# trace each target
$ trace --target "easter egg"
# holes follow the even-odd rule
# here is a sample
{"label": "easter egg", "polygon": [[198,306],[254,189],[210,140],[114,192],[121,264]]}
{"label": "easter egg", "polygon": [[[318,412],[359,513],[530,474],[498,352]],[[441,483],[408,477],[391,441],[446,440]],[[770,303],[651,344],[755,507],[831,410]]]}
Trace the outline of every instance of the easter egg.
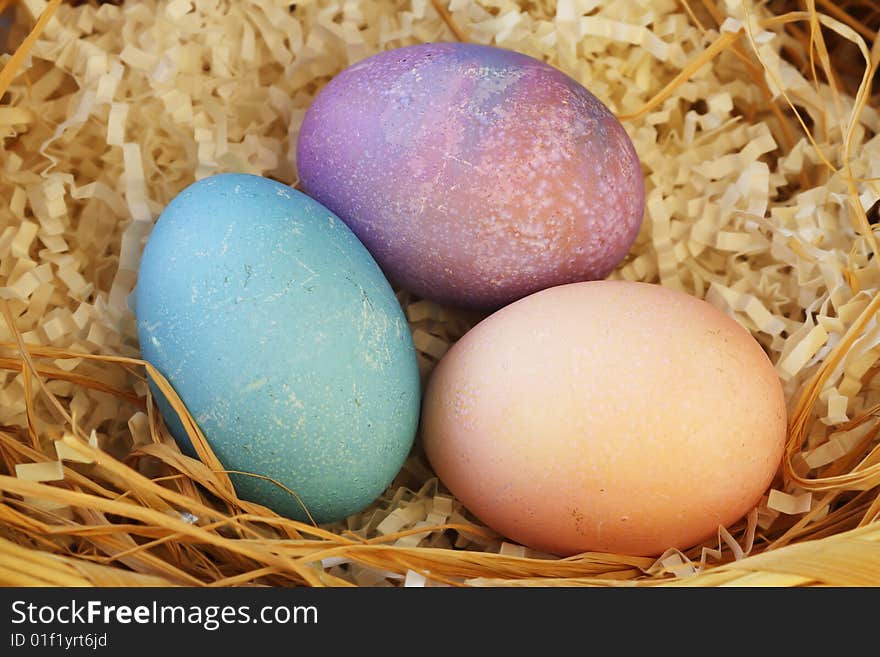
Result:
{"label": "easter egg", "polygon": [[[144,249],[135,296],[138,333],[143,355],[171,382],[225,468],[274,479],[296,495],[267,480],[243,474],[231,475],[239,496],[291,517],[329,523],[364,509],[391,483],[410,450],[418,421],[421,385],[410,330],[391,287],[366,249],[334,214],[309,197],[275,181],[251,175],[223,174],[197,181],[174,198],[161,215]],[[190,441],[166,399],[159,397],[160,408],[170,430],[186,452],[193,453]]]}
{"label": "easter egg", "polygon": [[658,285],[613,281],[574,283],[544,290],[509,305],[478,324],[447,352],[429,379],[423,404],[422,429],[425,451],[437,475],[473,514],[502,534],[532,548],[561,555],[593,551],[653,556],[671,547],[687,549],[744,516],[758,503],[780,464],[786,433],[786,410],[781,383],[760,344],[735,321],[703,300]]}
{"label": "easter egg", "polygon": [[438,43],[405,47],[377,54],[345,69],[323,88],[307,111],[297,140],[297,166],[305,190],[341,217],[362,241],[392,281],[425,298],[462,307],[493,309],[548,286],[605,278],[626,255],[639,230],[644,208],[643,179],[639,159],[625,130],[604,104],[576,81],[548,64],[512,51],[476,44]]}

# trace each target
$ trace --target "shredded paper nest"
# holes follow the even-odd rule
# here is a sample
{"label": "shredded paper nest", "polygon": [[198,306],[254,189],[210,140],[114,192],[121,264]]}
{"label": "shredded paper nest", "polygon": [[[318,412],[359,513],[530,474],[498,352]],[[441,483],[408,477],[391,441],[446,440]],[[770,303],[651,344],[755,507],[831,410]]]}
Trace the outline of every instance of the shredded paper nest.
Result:
{"label": "shredded paper nest", "polygon": [[[871,226],[880,192],[880,117],[873,107],[870,86],[880,53],[875,37],[880,17],[875,2],[758,2],[734,0],[451,0],[323,0],[293,4],[276,0],[185,0],[72,4],[23,0],[8,8],[0,33],[7,44],[0,81],[0,196],[0,549],[0,583],[10,585],[577,585],[880,585],[880,427],[878,244]],[[315,93],[341,68],[381,50],[415,43],[456,39],[492,44],[542,58],[582,82],[620,117],[640,154],[646,178],[647,210],[638,242],[612,277],[660,283],[706,299],[741,322],[767,350],[785,387],[791,421],[786,454],[771,488],[756,510],[703,545],[650,558],[591,553],[561,560],[509,543],[474,519],[437,481],[417,447],[392,487],[366,511],[337,525],[317,528],[236,499],[231,483],[178,399],[175,403],[193,435],[201,460],[182,456],[159,419],[145,383],[148,370],[173,395],[162,377],[139,358],[134,319],[127,305],[144,242],[163,207],[188,183],[221,171],[250,172],[296,185],[295,143],[301,119]],[[453,342],[480,318],[400,293],[425,377]]]}

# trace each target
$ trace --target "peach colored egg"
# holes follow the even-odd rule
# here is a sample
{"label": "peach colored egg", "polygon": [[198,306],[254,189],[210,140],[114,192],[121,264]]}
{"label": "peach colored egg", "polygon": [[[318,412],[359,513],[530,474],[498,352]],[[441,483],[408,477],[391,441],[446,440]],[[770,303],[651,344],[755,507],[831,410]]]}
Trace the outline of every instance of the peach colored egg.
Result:
{"label": "peach colored egg", "polygon": [[765,493],[781,460],[786,431],[786,410],[781,384],[768,357],[751,335],[731,318],[700,299],[656,285],[612,281],[567,284],[538,292],[499,310],[472,329],[443,358],[430,379],[423,404],[422,429],[425,451],[438,476],[472,513],[506,537],[539,550],[567,556],[587,550],[655,556],[670,547],[688,548],[743,517]]}

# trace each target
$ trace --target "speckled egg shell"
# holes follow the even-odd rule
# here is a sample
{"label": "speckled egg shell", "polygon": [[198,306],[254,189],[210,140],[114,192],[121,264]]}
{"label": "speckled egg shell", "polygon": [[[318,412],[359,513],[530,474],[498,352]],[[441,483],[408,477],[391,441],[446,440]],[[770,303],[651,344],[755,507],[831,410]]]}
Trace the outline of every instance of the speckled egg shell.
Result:
{"label": "speckled egg shell", "polygon": [[739,519],[757,504],[780,464],[786,432],[786,410],[781,384],[765,352],[745,329],[710,304],[680,292],[642,283],[601,281],[566,285],[542,291],[505,307],[469,331],[441,360],[426,388],[422,420],[425,451],[437,474],[470,511],[504,535],[534,548],[562,555],[593,551],[653,556],[670,547],[688,548]]}
{"label": "speckled egg shell", "polygon": [[[392,289],[371,256],[344,223],[317,202],[280,183],[251,175],[225,174],[201,180],[180,193],[163,212],[144,249],[135,296],[139,336],[143,355],[171,381],[226,468],[271,477],[296,492],[318,522],[338,520],[360,510],[376,498],[397,474],[411,446],[418,421],[420,382],[410,331]],[[307,518],[295,497],[273,484],[252,477],[232,475],[239,497],[263,504],[286,516]],[[160,397],[160,408],[173,434],[186,452],[193,449],[171,407]]]}
{"label": "speckled egg shell", "polygon": [[639,160],[625,129],[601,102],[577,82],[551,66],[519,53],[482,45],[439,43],[411,46],[381,53],[347,68],[325,86],[306,113],[297,143],[297,165],[305,190],[339,215],[362,240],[391,280],[426,298],[463,307],[494,308],[551,285],[604,278],[623,259],[637,235],[644,209],[643,180]]}

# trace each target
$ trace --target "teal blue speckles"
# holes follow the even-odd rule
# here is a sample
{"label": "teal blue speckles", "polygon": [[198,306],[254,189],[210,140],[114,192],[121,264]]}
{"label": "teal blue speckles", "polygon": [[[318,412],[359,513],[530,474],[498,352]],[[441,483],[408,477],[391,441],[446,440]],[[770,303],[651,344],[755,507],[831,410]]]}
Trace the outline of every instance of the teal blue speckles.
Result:
{"label": "teal blue speckles", "polygon": [[[416,358],[409,329],[391,287],[369,253],[342,221],[314,200],[279,183],[251,175],[225,174],[201,180],[180,193],[162,213],[144,251],[135,298],[142,354],[168,378],[198,422],[224,467],[272,477],[297,493],[318,523],[339,520],[366,507],[390,484],[410,450],[418,421],[420,393]],[[252,477],[233,476],[239,497],[266,505],[285,516],[307,518],[296,498],[275,485]],[[166,400],[159,398],[160,411],[183,449],[192,455],[192,447]]]}

